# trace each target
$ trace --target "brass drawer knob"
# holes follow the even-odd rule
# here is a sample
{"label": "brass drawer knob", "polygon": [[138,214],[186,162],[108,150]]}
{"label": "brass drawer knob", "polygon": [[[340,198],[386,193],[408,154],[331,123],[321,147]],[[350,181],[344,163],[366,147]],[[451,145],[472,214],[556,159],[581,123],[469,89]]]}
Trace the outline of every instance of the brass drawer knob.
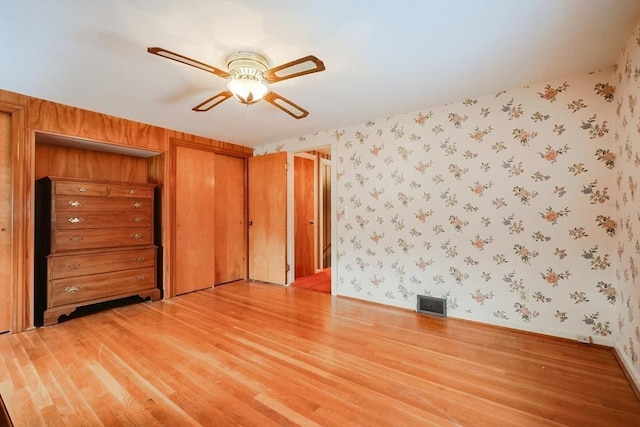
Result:
{"label": "brass drawer knob", "polygon": [[73,264],[69,264],[63,265],[63,269],[66,270],[76,270],[80,268],[80,264],[79,263],[75,263]]}
{"label": "brass drawer knob", "polygon": [[134,261],[138,262],[142,262],[146,260],[146,257],[144,256],[138,256],[140,257],[136,257],[135,256]]}
{"label": "brass drawer knob", "polygon": [[84,221],[84,218],[80,217],[72,217],[68,219],[68,223],[69,222],[73,224],[77,224],[80,223]]}
{"label": "brass drawer knob", "polygon": [[85,187],[81,186],[82,187],[78,187],[78,191],[82,193],[86,192],[88,190]]}
{"label": "brass drawer knob", "polygon": [[146,278],[147,277],[143,275],[139,275],[135,277],[135,280],[139,282],[144,281]]}
{"label": "brass drawer knob", "polygon": [[137,193],[137,191],[133,189],[129,189],[131,190],[128,190],[128,194],[133,195]]}
{"label": "brass drawer knob", "polygon": [[142,238],[144,236],[140,233],[135,233],[131,235],[131,238],[138,240]]}
{"label": "brass drawer knob", "polygon": [[70,201],[69,200],[68,204],[73,207],[80,207],[82,204],[82,202],[78,201],[72,201],[74,200]]}
{"label": "brass drawer knob", "polygon": [[144,205],[143,204],[142,202],[136,202],[132,203],[132,205],[134,208],[140,208]]}
{"label": "brass drawer knob", "polygon": [[74,243],[75,243],[79,242],[83,240],[83,237],[81,236],[73,236],[69,238],[69,242],[70,241]]}
{"label": "brass drawer knob", "polygon": [[64,287],[64,291],[71,294],[77,293],[80,289],[79,287],[75,286]]}
{"label": "brass drawer knob", "polygon": [[143,218],[141,217],[134,217],[133,220],[134,222],[139,223],[143,221]]}

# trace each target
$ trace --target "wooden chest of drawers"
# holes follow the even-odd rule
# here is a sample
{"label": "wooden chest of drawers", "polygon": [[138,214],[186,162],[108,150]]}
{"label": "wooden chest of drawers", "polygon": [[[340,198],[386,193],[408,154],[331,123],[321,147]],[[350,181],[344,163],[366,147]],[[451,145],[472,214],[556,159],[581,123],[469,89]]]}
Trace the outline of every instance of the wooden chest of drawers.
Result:
{"label": "wooden chest of drawers", "polygon": [[57,323],[60,315],[68,315],[81,306],[137,295],[155,300],[161,296],[157,284],[157,248],[153,246],[154,230],[154,184],[136,184],[68,178],[47,177],[37,181],[36,206],[37,215],[36,222],[36,307],[39,323],[46,325]]}

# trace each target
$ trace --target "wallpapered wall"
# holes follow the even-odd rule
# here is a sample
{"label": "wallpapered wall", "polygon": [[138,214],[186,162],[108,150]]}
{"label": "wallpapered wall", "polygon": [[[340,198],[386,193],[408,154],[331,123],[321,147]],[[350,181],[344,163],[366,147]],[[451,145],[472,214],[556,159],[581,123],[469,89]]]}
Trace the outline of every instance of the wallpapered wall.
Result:
{"label": "wallpapered wall", "polygon": [[640,33],[640,23],[630,38],[621,54],[614,70],[616,90],[614,105],[614,151],[616,155],[615,198],[615,214],[619,235],[616,240],[616,275],[613,280],[618,284],[618,296],[616,300],[616,310],[617,316],[614,328],[615,347],[622,350],[623,355],[634,367],[636,383],[640,384],[640,213],[640,127]]}
{"label": "wallpapered wall", "polygon": [[417,293],[447,298],[448,315],[576,339],[576,335],[590,335],[596,343],[613,345],[615,338],[638,373],[640,298],[638,288],[640,213],[637,191],[639,160],[637,87],[640,70],[636,30],[616,69],[547,82],[445,105],[259,147],[256,155],[332,144],[337,181],[333,187],[337,194],[337,258],[338,294],[414,309]]}

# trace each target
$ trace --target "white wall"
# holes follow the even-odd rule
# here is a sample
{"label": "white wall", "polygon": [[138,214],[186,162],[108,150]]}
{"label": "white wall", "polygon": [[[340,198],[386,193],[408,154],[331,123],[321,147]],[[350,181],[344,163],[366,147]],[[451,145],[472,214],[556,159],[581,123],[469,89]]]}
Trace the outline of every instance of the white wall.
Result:
{"label": "white wall", "polygon": [[[291,151],[332,144],[335,169],[335,228],[334,276],[339,294],[413,309],[417,293],[448,298],[448,315],[570,338],[587,334],[597,343],[613,346],[640,388],[640,22],[635,28],[613,69],[539,84],[320,133],[258,148],[256,154],[285,150]],[[523,291],[528,301],[519,299]]]}
{"label": "white wall", "polygon": [[640,22],[630,37],[617,62],[614,81],[616,92],[614,104],[614,150],[617,156],[615,174],[616,189],[615,204],[615,215],[618,226],[618,233],[615,250],[616,272],[615,280],[618,284],[618,297],[616,301],[616,316],[614,324],[615,347],[628,369],[632,374],[637,385],[640,389],[640,206],[640,27]]}

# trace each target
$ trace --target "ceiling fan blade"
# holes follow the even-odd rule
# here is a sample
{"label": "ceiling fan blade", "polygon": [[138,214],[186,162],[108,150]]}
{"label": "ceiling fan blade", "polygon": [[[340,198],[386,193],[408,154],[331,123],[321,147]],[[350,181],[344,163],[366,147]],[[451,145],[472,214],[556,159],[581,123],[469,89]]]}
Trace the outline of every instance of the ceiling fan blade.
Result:
{"label": "ceiling fan blade", "polygon": [[229,78],[230,74],[227,72],[217,68],[204,63],[200,62],[179,54],[172,52],[160,47],[150,47],[146,50],[150,53],[163,57],[195,67],[214,74],[220,77],[225,78]]}
{"label": "ceiling fan blade", "polygon": [[270,83],[273,83],[300,76],[325,70],[325,67],[323,62],[314,56],[310,55],[267,70],[263,73],[263,77]]}
{"label": "ceiling fan blade", "polygon": [[218,105],[229,98],[233,97],[233,94],[229,91],[224,91],[219,93],[208,99],[196,106],[192,108],[193,111],[200,112],[204,112],[209,110]]}
{"label": "ceiling fan blade", "polygon": [[291,116],[297,119],[301,119],[307,116],[309,112],[287,99],[273,92],[269,92],[264,95],[264,99],[271,104],[280,109]]}

